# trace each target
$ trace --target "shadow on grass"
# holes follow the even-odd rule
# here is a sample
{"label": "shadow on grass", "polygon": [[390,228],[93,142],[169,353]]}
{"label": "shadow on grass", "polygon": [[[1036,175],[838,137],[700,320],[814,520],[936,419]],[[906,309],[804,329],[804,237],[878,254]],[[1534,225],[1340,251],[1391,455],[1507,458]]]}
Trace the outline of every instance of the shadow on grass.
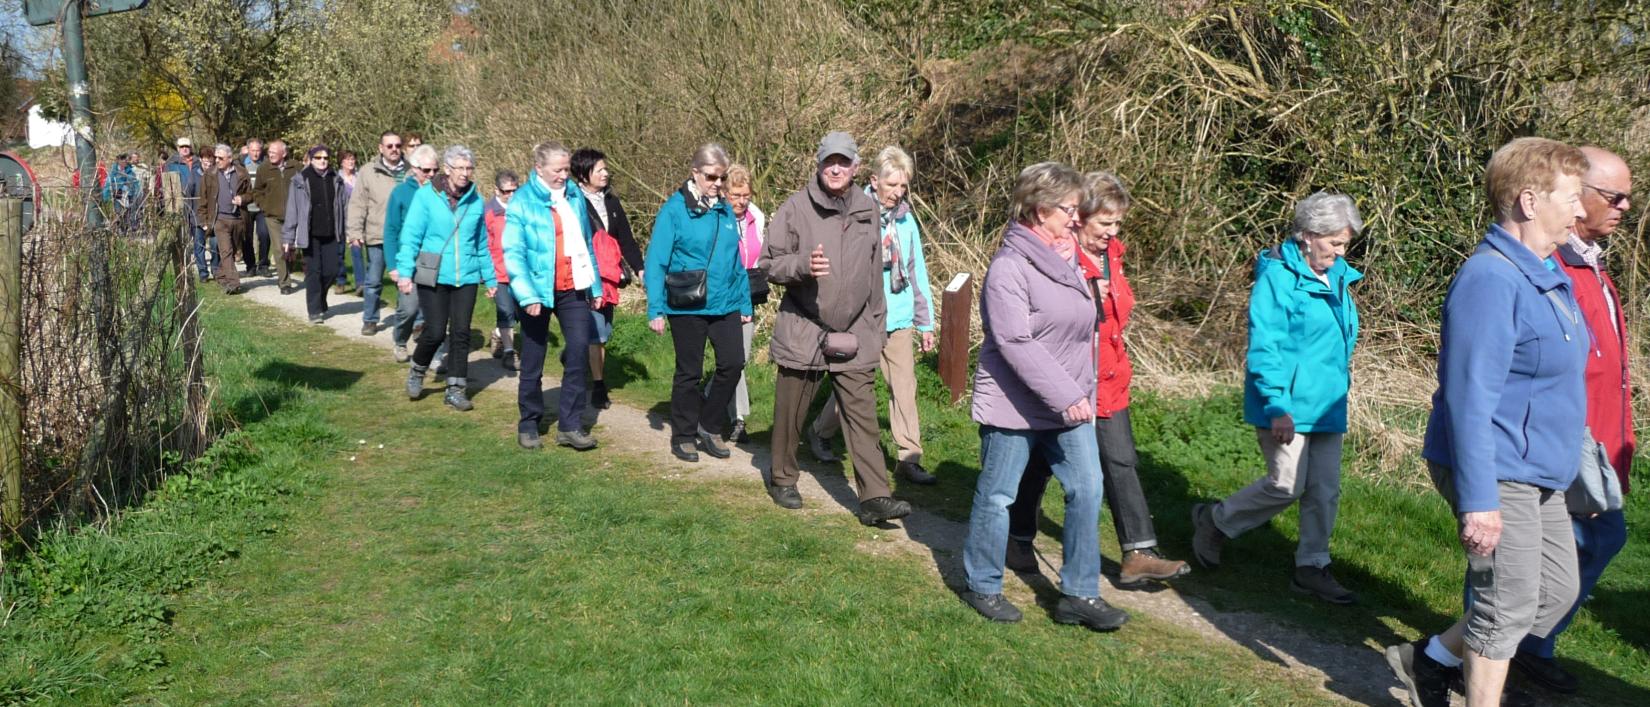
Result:
{"label": "shadow on grass", "polygon": [[332,368],[309,366],[283,361],[271,361],[259,367],[254,373],[254,377],[286,387],[300,387],[333,392],[345,390],[355,385],[363,376],[363,372]]}

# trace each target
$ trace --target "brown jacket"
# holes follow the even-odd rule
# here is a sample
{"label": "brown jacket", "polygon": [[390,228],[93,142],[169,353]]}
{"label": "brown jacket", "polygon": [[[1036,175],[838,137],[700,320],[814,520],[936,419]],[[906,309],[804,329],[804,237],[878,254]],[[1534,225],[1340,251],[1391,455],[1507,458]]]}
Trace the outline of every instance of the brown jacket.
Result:
{"label": "brown jacket", "polygon": [[[219,217],[217,206],[221,181],[218,169],[209,169],[201,176],[200,198],[196,206],[197,224],[211,232]],[[223,214],[222,219],[237,225],[245,219],[244,205],[249,202],[249,188],[248,176],[244,168],[239,163],[232,163],[229,168],[231,193],[242,197],[242,207],[236,208],[233,216]]]}
{"label": "brown jacket", "polygon": [[[771,340],[770,357],[780,366],[804,370],[857,371],[877,369],[885,339],[886,306],[882,276],[877,204],[858,187],[850,185],[843,197],[835,197],[826,192],[815,175],[804,189],[794,194],[772,215],[759,265],[766,269],[770,283],[785,286]],[[858,356],[847,362],[828,362],[819,349],[824,330],[820,322],[837,331],[849,331],[859,338]],[[816,280],[810,273],[811,252],[821,244],[830,263],[830,274]]]}
{"label": "brown jacket", "polygon": [[267,217],[285,222],[287,196],[292,179],[304,166],[289,158],[278,167],[266,161],[259,164],[253,179],[254,185],[251,192],[252,199]]}

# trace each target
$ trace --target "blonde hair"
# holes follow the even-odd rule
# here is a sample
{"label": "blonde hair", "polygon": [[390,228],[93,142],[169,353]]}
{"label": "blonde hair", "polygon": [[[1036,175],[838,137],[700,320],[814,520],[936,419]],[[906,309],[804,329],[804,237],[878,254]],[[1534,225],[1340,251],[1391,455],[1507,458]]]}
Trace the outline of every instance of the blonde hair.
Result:
{"label": "blonde hair", "polygon": [[1059,207],[1061,201],[1074,194],[1082,194],[1083,180],[1080,174],[1070,167],[1061,163],[1049,161],[1031,165],[1022,170],[1018,176],[1012,194],[1011,219],[1030,226],[1036,224],[1039,216],[1038,209],[1054,209]]}
{"label": "blonde hair", "polygon": [[1089,172],[1083,176],[1083,198],[1079,205],[1079,214],[1085,217],[1102,212],[1121,213],[1127,210],[1132,202],[1127,190],[1119,177],[1108,171]]}
{"label": "blonde hair", "polygon": [[1496,220],[1505,220],[1514,217],[1519,196],[1526,188],[1541,194],[1552,191],[1559,176],[1581,176],[1589,169],[1589,162],[1580,149],[1558,141],[1539,137],[1521,137],[1508,142],[1493,153],[1486,167],[1486,189]]}
{"label": "blonde hair", "polygon": [[882,149],[875,158],[876,177],[883,178],[895,172],[905,176],[908,180],[914,178],[914,163],[909,154],[897,145],[890,145]]}
{"label": "blonde hair", "polygon": [[571,151],[562,143],[557,141],[547,141],[536,145],[533,151],[535,167],[547,167],[551,158],[556,155],[571,155]]}
{"label": "blonde hair", "polygon": [[728,187],[741,186],[752,186],[752,174],[748,168],[742,164],[735,163],[727,168],[726,177],[726,183]]}

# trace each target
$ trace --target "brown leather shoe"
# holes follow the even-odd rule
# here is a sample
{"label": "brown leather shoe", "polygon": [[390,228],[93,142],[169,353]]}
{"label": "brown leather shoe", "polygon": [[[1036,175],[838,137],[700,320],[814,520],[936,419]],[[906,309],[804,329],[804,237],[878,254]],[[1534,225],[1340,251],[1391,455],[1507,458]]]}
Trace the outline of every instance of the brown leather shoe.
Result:
{"label": "brown leather shoe", "polygon": [[1157,580],[1169,580],[1183,575],[1191,571],[1189,566],[1185,561],[1169,560],[1161,557],[1153,547],[1124,552],[1119,579],[1119,584],[1134,584],[1148,579]]}

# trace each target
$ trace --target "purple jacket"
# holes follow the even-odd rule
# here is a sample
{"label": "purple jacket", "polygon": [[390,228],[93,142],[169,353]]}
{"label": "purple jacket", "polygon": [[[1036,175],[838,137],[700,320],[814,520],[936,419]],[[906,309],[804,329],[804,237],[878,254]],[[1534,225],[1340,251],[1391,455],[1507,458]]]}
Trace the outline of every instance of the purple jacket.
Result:
{"label": "purple jacket", "polygon": [[1063,411],[1087,397],[1093,405],[1096,388],[1094,346],[1096,311],[1092,296],[1075,264],[1065,262],[1023,224],[1009,224],[1002,244],[987,270],[981,302],[981,315],[985,336],[974,379],[972,418],[980,424],[1009,429],[1056,429],[1070,427],[1063,419]]}

